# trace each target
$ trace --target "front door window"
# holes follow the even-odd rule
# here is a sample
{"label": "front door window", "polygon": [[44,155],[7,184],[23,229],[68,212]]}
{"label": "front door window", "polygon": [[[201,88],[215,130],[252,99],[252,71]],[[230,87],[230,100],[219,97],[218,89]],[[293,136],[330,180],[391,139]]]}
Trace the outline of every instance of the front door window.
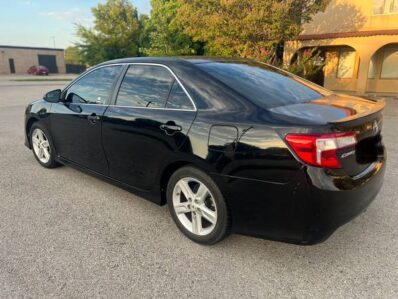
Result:
{"label": "front door window", "polygon": [[71,103],[88,104],[98,104],[103,105],[109,103],[109,99],[111,94],[112,88],[116,78],[119,73],[121,66],[117,65],[118,66],[112,66],[104,67],[97,69],[86,75],[75,83],[67,90],[65,98],[67,102]]}

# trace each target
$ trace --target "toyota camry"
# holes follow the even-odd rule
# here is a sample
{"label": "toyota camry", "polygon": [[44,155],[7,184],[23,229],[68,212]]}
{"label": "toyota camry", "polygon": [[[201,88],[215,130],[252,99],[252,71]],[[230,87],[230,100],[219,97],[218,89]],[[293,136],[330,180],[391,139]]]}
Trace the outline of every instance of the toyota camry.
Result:
{"label": "toyota camry", "polygon": [[113,183],[160,205],[167,204],[172,218],[180,230],[190,239],[201,244],[214,244],[232,232],[299,244],[315,244],[327,239],[337,228],[364,211],[376,196],[382,186],[386,160],[381,134],[384,102],[337,94],[277,68],[249,59],[194,58],[135,58],[110,61],[91,68],[73,81],[65,89],[49,91],[44,97],[28,105],[25,115],[25,145],[30,148],[39,164],[47,168],[53,168],[61,164],[71,166]]}

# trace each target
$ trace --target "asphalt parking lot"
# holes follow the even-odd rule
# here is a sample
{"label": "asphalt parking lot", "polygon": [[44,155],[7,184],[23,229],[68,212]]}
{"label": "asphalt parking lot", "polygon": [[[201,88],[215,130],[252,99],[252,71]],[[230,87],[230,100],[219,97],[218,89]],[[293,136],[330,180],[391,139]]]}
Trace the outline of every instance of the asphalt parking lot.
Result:
{"label": "asphalt parking lot", "polygon": [[398,100],[389,100],[384,119],[384,136],[388,151],[388,166],[383,189],[368,210],[350,223],[342,227],[326,242],[315,246],[305,247],[235,235],[212,247],[200,246],[188,240],[175,227],[166,207],[159,207],[134,195],[100,180],[67,167],[48,170],[39,166],[32,154],[23,144],[23,116],[26,105],[49,90],[64,86],[65,82],[13,82],[0,80],[0,298],[89,298],[94,297],[117,298],[167,297],[240,298],[254,297],[267,298],[283,297],[290,298],[398,298]]}

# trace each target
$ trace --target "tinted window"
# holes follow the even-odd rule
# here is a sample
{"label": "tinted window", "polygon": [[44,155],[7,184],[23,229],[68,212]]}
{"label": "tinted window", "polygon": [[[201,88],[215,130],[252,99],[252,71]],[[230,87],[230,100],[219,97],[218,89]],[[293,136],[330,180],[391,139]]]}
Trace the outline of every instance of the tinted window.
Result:
{"label": "tinted window", "polygon": [[177,81],[174,81],[174,83],[167,102],[166,107],[166,108],[179,109],[192,109],[194,108],[189,98],[180,85]]}
{"label": "tinted window", "polygon": [[252,62],[238,62],[232,63],[212,62],[208,63],[197,64],[197,66],[247,98],[251,101],[265,108],[269,108],[286,105],[300,103],[319,98],[325,96],[328,92],[320,87],[294,76],[272,67],[260,63]]}
{"label": "tinted window", "polygon": [[119,73],[121,66],[110,66],[108,67],[103,67],[93,71],[85,76],[79,80],[68,89],[66,96],[67,101],[75,103],[96,104],[106,104],[110,96],[112,89],[113,84],[116,78]]}
{"label": "tinted window", "polygon": [[166,68],[158,66],[132,65],[129,68],[121,85],[116,104],[122,106],[145,107],[157,108],[164,107],[174,80],[173,76]]}

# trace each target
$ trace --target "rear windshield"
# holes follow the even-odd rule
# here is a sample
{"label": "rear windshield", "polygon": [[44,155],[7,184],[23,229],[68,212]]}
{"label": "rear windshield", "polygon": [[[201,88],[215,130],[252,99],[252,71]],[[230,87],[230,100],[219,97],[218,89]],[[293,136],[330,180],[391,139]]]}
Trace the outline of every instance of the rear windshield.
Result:
{"label": "rear windshield", "polygon": [[265,64],[254,62],[248,62],[217,62],[199,63],[197,66],[253,102],[258,105],[266,109],[281,106],[306,102],[312,100],[319,99],[331,93],[320,87],[305,80]]}

